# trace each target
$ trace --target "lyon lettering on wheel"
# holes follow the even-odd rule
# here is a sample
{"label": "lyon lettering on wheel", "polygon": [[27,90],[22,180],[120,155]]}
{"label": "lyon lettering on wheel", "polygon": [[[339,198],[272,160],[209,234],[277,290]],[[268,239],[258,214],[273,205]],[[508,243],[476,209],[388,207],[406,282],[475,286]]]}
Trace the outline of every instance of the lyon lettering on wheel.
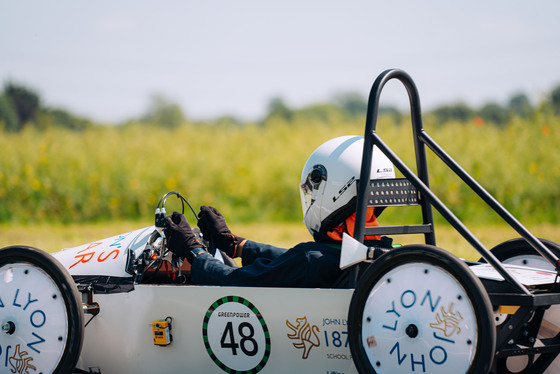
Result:
{"label": "lyon lettering on wheel", "polygon": [[69,275],[50,255],[31,247],[9,247],[0,250],[0,372],[21,373],[57,373],[68,372],[75,364],[79,355],[82,341],[83,317],[78,293]]}
{"label": "lyon lettering on wheel", "polygon": [[490,332],[493,326],[489,314],[490,302],[482,291],[478,281],[461,262],[445,252],[434,247],[417,245],[412,248],[403,247],[382,258],[368,270],[370,280],[361,283],[356,289],[357,297],[353,298],[350,315],[351,345],[360,372],[393,373],[476,373],[480,367],[488,368],[496,338]]}
{"label": "lyon lettering on wheel", "polygon": [[213,303],[206,313],[203,323],[203,338],[206,349],[212,360],[223,370],[229,373],[238,373],[251,374],[258,373],[266,364],[269,358],[271,348],[269,331],[265,321],[257,308],[246,299],[236,296],[226,296]]}

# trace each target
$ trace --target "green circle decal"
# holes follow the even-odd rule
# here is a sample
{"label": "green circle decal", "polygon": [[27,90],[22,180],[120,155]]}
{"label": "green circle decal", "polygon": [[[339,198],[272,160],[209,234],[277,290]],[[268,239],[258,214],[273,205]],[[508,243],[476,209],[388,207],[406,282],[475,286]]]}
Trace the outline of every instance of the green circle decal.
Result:
{"label": "green circle decal", "polygon": [[271,349],[270,333],[264,319],[258,309],[250,301],[238,296],[226,296],[215,301],[209,308],[204,317],[202,330],[205,347],[213,362],[228,374],[255,374],[262,370],[268,361]]}

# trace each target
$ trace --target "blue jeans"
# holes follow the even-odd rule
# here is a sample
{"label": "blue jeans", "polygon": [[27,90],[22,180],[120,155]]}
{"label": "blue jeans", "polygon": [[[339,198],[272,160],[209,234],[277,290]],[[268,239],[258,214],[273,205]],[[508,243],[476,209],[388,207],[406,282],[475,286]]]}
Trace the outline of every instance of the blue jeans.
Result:
{"label": "blue jeans", "polygon": [[326,287],[331,287],[341,273],[339,266],[340,254],[340,246],[313,242],[301,243],[290,249],[280,248],[247,240],[243,248],[242,259],[243,266],[238,268],[226,265],[214,258],[209,254],[202,254],[195,259],[191,267],[191,276],[193,283],[204,285],[239,286],[268,287],[305,287],[309,288]]}

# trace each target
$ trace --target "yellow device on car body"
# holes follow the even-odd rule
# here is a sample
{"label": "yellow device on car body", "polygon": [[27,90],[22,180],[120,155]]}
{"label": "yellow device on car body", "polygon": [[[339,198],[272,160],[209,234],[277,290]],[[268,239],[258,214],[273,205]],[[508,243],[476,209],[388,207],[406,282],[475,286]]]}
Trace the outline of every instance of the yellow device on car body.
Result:
{"label": "yellow device on car body", "polygon": [[171,324],[172,318],[168,316],[165,320],[161,320],[153,321],[151,325],[152,329],[154,344],[160,346],[168,346],[172,341],[171,328],[172,330]]}

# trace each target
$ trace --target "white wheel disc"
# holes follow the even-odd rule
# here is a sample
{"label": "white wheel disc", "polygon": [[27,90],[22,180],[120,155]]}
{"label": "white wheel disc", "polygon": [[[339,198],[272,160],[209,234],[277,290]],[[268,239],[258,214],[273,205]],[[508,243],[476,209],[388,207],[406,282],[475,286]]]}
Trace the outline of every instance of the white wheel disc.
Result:
{"label": "white wheel disc", "polygon": [[543,269],[548,270],[554,270],[554,267],[545,259],[539,255],[528,254],[526,255],[519,255],[502,261],[502,263],[507,264]]}
{"label": "white wheel disc", "polygon": [[[3,355],[8,357],[8,369],[21,368],[33,369],[37,372],[50,373],[54,371],[65,349],[68,332],[68,318],[64,300],[59,289],[49,276],[41,269],[25,263],[3,265],[0,269],[0,305],[1,311],[0,324],[2,328],[0,335],[0,346],[4,349]],[[0,367],[5,366],[6,361],[0,363]]]}
{"label": "white wheel disc", "polygon": [[[508,264],[548,270],[554,270],[554,266],[550,262],[545,259],[535,250],[524,239],[518,238],[501,243],[491,249],[492,253],[504,264]],[[502,358],[498,363],[498,369],[505,374],[514,373],[526,373],[531,372],[531,366],[533,362],[538,356],[533,356],[523,355],[521,356],[513,356]],[[538,334],[537,338],[553,338],[560,327],[560,305],[552,305],[545,311]],[[560,244],[544,239],[539,240],[558,256],[560,256]],[[556,358],[543,373],[547,374],[558,373],[560,370],[560,358]],[[502,314],[500,321],[505,321],[510,317],[506,314]]]}
{"label": "white wheel disc", "polygon": [[435,266],[425,263],[412,263],[397,267],[385,274],[373,288],[364,308],[362,327],[362,343],[366,348],[370,362],[374,363],[377,373],[409,373],[414,371],[436,373],[449,373],[453,369],[461,373],[466,372],[473,359],[477,340],[476,319],[474,308],[462,286],[446,272]]}
{"label": "white wheel disc", "polygon": [[71,277],[65,268],[49,254],[34,248],[23,247],[8,247],[0,249],[0,373],[68,373],[73,370],[80,354],[83,336],[83,314],[80,295]]}
{"label": "white wheel disc", "polygon": [[476,373],[490,371],[496,344],[496,333],[490,300],[480,281],[465,264],[455,256],[439,248],[428,245],[409,245],[392,250],[378,259],[365,270],[354,292],[349,309],[349,340],[353,360],[359,373],[393,374],[406,373]]}

